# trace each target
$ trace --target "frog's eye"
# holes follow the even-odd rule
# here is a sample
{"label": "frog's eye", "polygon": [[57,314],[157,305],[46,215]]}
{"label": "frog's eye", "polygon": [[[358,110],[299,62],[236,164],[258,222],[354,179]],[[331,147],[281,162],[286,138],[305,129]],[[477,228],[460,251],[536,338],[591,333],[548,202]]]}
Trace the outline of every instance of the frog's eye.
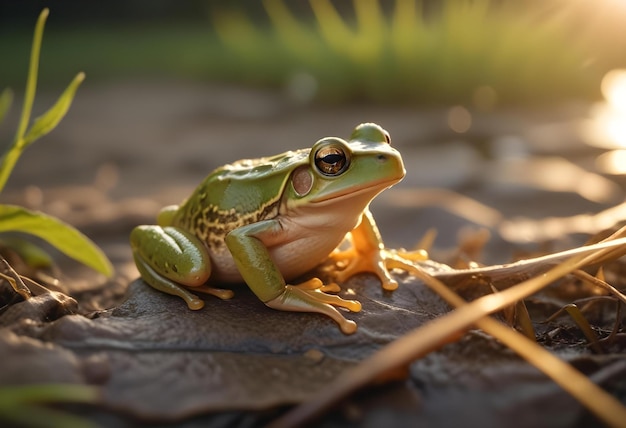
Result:
{"label": "frog's eye", "polygon": [[391,138],[389,134],[386,130],[383,130],[383,135],[384,133],[385,140],[387,144],[391,145]]}
{"label": "frog's eye", "polygon": [[349,159],[345,151],[342,147],[335,145],[329,145],[319,149],[315,155],[315,165],[322,174],[330,176],[335,176],[344,172],[348,165]]}

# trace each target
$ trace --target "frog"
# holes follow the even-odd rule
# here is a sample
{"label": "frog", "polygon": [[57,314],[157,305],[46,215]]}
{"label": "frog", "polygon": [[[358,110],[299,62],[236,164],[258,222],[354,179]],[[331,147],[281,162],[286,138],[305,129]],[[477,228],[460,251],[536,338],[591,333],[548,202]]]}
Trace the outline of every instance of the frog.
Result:
{"label": "frog", "polygon": [[[361,302],[339,297],[340,284],[358,273],[372,273],[378,277],[384,290],[394,290],[399,286],[387,267],[387,261],[397,256],[386,251],[377,226],[369,209],[370,202],[384,190],[401,181],[406,173],[401,155],[391,144],[389,133],[376,123],[362,123],[355,128],[347,141],[338,137],[323,137],[310,147],[258,159],[245,159],[217,168],[206,177],[187,199],[179,205],[167,206],[160,211],[155,225],[140,225],[131,230],[130,241],[134,260],[143,281],[155,289],[182,298],[190,310],[200,310],[206,302],[194,293],[210,294],[224,300],[234,296],[232,289],[213,287],[217,284],[246,283],[259,300],[269,308],[286,311],[319,313],[333,319],[344,334],[353,334],[357,328],[356,322],[345,318],[342,312],[360,312]],[[316,276],[298,283],[294,281],[329,260],[333,261],[333,281],[326,283]]]}

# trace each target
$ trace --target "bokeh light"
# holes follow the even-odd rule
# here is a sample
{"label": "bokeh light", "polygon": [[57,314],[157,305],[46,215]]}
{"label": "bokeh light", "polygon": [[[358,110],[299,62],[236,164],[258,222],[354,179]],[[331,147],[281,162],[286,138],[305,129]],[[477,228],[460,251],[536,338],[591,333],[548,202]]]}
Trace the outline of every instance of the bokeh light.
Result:
{"label": "bokeh light", "polygon": [[464,133],[468,131],[471,127],[472,123],[472,117],[470,112],[463,106],[458,105],[454,106],[448,110],[447,119],[448,126],[455,132],[460,133]]}
{"label": "bokeh light", "polygon": [[601,84],[601,90],[604,97],[612,108],[626,114],[626,69],[616,69],[608,72],[603,78]]}
{"label": "bokeh light", "polygon": [[[586,143],[595,147],[610,149],[626,149],[626,70],[622,69],[616,69],[608,72],[601,81],[601,90],[606,102],[596,106],[592,111],[592,118],[584,124],[581,133]],[[598,163],[599,168],[601,165],[608,166],[609,162],[605,159]]]}
{"label": "bokeh light", "polygon": [[621,149],[609,151],[597,157],[596,162],[596,167],[601,171],[607,174],[618,175],[622,175],[626,174],[626,150]]}

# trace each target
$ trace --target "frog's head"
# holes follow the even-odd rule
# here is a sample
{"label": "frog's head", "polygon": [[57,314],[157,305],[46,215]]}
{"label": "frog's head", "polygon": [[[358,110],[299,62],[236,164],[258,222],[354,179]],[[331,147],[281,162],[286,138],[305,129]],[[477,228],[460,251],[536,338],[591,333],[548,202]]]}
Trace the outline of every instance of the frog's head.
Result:
{"label": "frog's head", "polygon": [[316,142],[310,150],[308,162],[296,168],[293,172],[283,200],[287,204],[287,209],[309,207],[330,209],[335,208],[344,212],[361,213],[377,194],[400,181],[405,175],[402,159],[398,151],[391,147],[389,134],[377,124],[367,123],[358,126],[353,132],[349,141],[334,137],[326,137]]}

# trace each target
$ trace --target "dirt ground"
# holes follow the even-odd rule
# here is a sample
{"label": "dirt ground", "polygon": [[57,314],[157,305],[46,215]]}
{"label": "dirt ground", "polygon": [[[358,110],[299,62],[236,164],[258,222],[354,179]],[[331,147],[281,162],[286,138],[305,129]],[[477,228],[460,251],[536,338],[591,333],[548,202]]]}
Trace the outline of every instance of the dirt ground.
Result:
{"label": "dirt ground", "polygon": [[[505,263],[521,250],[563,249],[583,241],[582,231],[539,227],[524,233],[522,219],[563,218],[602,211],[623,201],[623,182],[594,173],[594,159],[602,150],[587,145],[579,127],[590,114],[590,105],[582,103],[531,110],[504,108],[491,111],[471,110],[471,127],[462,134],[450,129],[450,108],[355,105],[346,106],[300,105],[279,93],[225,86],[174,81],[135,81],[92,84],[87,81],[79,90],[74,105],[58,129],[24,153],[3,197],[3,202],[16,203],[57,216],[79,228],[101,246],[116,267],[116,278],[107,281],[57,254],[65,292],[80,296],[78,313],[89,314],[89,322],[69,317],[44,333],[23,328],[11,331],[41,340],[52,333],[55,353],[71,352],[85,366],[115,371],[122,367],[150,366],[152,376],[172,370],[167,358],[159,359],[160,351],[145,352],[130,363],[125,352],[141,343],[149,348],[160,337],[187,357],[222,341],[216,332],[176,339],[163,333],[134,330],[128,324],[134,319],[140,326],[164,324],[188,315],[166,297],[153,295],[137,282],[128,287],[138,276],[127,241],[134,225],[153,223],[160,206],[181,202],[212,168],[243,158],[254,158],[309,146],[323,136],[348,137],[354,127],[361,122],[376,122],[386,128],[404,159],[407,174],[403,182],[380,195],[371,206],[388,247],[413,247],[429,227],[438,230],[432,257],[447,254],[466,231],[484,227],[492,233],[481,259],[486,263]],[[97,414],[101,423],[160,420],[174,423],[207,414],[214,415],[211,423],[237,426],[258,422],[257,418],[217,399],[206,405],[196,397],[158,412],[160,400],[145,406],[121,403],[110,397],[115,417]],[[288,331],[286,337],[299,337],[304,341],[290,348],[276,338],[240,345],[269,359],[263,363],[289,374],[291,369],[280,364],[307,364],[281,361],[281,352],[307,352],[314,340],[318,319],[308,332]],[[558,419],[559,409],[567,409],[571,402],[565,397],[546,413],[552,417],[538,423],[530,417],[513,426],[577,426],[581,420],[579,413]],[[326,363],[334,362],[335,370],[310,372],[302,379],[322,378],[359,359],[352,354],[332,353],[328,343]],[[409,422],[431,422],[431,426],[445,426],[446,413],[440,404],[429,406],[417,417],[411,407]],[[472,413],[483,426],[496,426],[506,418],[501,406],[494,404],[482,411]],[[264,310],[241,289],[244,299],[229,310],[237,315],[253,311],[251,326]],[[127,381],[133,394],[144,391],[132,388],[149,377],[125,378],[108,373],[101,382],[122,390]],[[382,406],[380,412],[367,414],[373,424],[379,418],[399,422],[406,410]],[[288,403],[280,393],[264,402],[242,399],[251,411]],[[459,392],[446,396],[443,388],[435,388],[430,403],[438,394],[459,406],[468,396]],[[223,369],[233,361],[214,363],[221,357],[208,353],[195,363]],[[34,109],[39,113],[52,103],[57,94],[41,93]],[[136,305],[137,299],[145,299],[151,309],[162,307],[147,320]],[[11,138],[16,111],[0,129],[1,141]],[[410,322],[398,321],[403,332],[429,318],[428,314]],[[455,377],[448,372],[445,379],[422,378],[422,382],[440,385]],[[596,191],[581,192],[581,182],[594,181]],[[364,337],[350,346],[372,352]],[[399,295],[393,303],[401,307],[415,296]],[[411,370],[428,370],[428,364],[444,364],[435,359]],[[90,325],[96,312],[103,311],[99,326]],[[242,365],[252,367],[245,353],[238,353]],[[362,293],[374,302],[382,298],[363,289]],[[537,396],[557,394],[548,386]],[[191,323],[209,321],[194,313]],[[481,399],[473,395],[472,406],[483,406]],[[206,384],[194,386],[211,396]],[[473,336],[464,346],[485,339]],[[528,408],[541,407],[535,398]],[[103,357],[101,349],[114,349]],[[183,397],[189,391],[178,388]],[[449,358],[452,350],[439,358]],[[457,416],[463,419],[463,406]],[[307,399],[305,394],[292,400]]]}

